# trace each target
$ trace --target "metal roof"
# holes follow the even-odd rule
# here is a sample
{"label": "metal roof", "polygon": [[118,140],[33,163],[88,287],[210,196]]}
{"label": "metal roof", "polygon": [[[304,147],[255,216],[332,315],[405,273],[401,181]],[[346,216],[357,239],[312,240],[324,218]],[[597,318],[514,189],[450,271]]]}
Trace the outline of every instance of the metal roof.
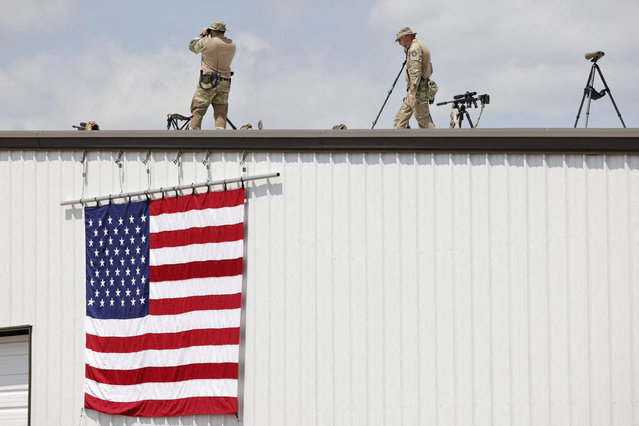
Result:
{"label": "metal roof", "polygon": [[632,153],[639,152],[639,129],[467,129],[346,130],[259,130],[237,131],[233,130],[217,131],[122,131],[118,130],[86,131],[0,131],[0,150],[114,150],[195,150],[228,151],[244,150],[255,151],[293,151],[297,152],[346,151],[358,152],[367,151],[413,152],[420,151],[461,152],[527,152]]}

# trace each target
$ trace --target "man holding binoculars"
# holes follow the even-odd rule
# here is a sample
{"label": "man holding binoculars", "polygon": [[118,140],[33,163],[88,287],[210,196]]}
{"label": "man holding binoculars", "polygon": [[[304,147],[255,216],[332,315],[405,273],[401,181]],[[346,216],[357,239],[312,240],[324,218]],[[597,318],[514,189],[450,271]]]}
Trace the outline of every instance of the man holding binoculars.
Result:
{"label": "man holding binoculars", "polygon": [[189,48],[194,54],[202,53],[199,83],[192,100],[191,109],[192,116],[189,127],[192,130],[200,130],[202,119],[208,109],[209,105],[213,105],[215,121],[215,129],[225,129],[226,125],[228,109],[228,100],[231,83],[231,64],[235,54],[236,46],[232,40],[225,37],[226,26],[223,21],[215,20],[209,27],[205,27],[200,35],[190,41]]}

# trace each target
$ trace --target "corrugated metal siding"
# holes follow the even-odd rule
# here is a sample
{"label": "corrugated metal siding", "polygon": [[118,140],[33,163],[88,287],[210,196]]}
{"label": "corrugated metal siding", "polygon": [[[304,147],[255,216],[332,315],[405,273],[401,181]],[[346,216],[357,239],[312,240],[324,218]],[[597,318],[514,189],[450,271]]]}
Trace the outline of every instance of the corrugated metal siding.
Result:
{"label": "corrugated metal siding", "polygon": [[[245,425],[550,424],[639,424],[639,208],[639,156],[609,155],[342,153],[248,153],[246,175],[281,172],[280,178],[248,185],[246,280],[240,395],[240,417]],[[0,326],[33,324],[32,424],[135,424],[206,425],[237,424],[235,417],[196,416],[140,422],[89,412],[80,420],[83,394],[84,288],[82,210],[59,207],[59,202],[82,196],[82,152],[0,152],[0,220],[4,227],[0,252]],[[174,164],[177,152],[154,152],[150,159],[151,183],[147,179],[143,151],[123,154],[123,184],[114,152],[90,152],[85,197],[207,180],[204,153],[183,153],[181,168]],[[241,153],[213,153],[212,180],[242,175]]]}

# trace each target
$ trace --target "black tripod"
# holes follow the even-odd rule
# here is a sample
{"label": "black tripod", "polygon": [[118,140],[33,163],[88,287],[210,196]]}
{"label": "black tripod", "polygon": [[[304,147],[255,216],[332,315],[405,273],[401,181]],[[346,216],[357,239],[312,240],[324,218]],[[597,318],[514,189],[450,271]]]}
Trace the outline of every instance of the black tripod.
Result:
{"label": "black tripod", "polygon": [[467,110],[466,109],[466,104],[462,103],[460,104],[455,102],[453,108],[455,108],[459,111],[457,113],[458,123],[458,127],[461,128],[464,117],[464,115],[467,119],[471,128],[475,127],[474,126]]}
{"label": "black tripod", "polygon": [[[592,100],[596,100],[602,98],[607,92],[610,97],[611,101],[624,128],[627,128],[612,96],[611,92],[597,63],[600,58],[604,56],[604,52],[596,52],[585,54],[586,59],[591,59],[592,65],[584,92],[574,126],[576,128],[582,109],[585,98],[588,97],[588,101],[586,111],[585,128],[588,128],[588,123],[591,101]],[[597,71],[604,85],[604,89],[600,91],[595,90],[593,86],[595,75],[595,70]]]}

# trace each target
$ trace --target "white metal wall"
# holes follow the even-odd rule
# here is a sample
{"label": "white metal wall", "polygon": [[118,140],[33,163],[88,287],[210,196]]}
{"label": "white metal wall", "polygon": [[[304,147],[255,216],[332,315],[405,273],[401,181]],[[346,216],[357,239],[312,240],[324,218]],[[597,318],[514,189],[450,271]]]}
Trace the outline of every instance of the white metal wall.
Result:
{"label": "white metal wall", "polygon": [[[639,424],[639,156],[490,154],[302,153],[249,153],[245,163],[247,175],[281,171],[281,178],[251,183],[248,191],[246,278],[239,415],[244,425],[440,425]],[[0,326],[33,324],[32,425],[237,424],[235,417],[196,416],[146,421],[87,412],[83,415],[84,274],[82,210],[60,207],[58,202],[82,197],[82,152],[12,152],[0,152],[0,224]],[[118,152],[90,152],[84,197],[148,188],[143,152],[124,153],[122,170],[115,162]],[[181,166],[175,165],[176,152],[152,154],[150,188],[206,181],[205,153],[183,153]],[[212,179],[241,176],[241,153],[213,153]]]}

